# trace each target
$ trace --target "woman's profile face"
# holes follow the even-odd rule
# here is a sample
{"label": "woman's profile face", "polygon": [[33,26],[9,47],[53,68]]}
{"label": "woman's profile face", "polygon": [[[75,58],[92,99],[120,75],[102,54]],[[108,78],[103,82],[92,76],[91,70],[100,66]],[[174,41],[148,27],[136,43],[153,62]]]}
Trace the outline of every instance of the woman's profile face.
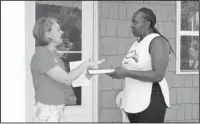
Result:
{"label": "woman's profile face", "polygon": [[57,45],[62,43],[62,38],[63,32],[60,28],[60,26],[56,21],[52,21],[55,22],[53,24],[50,32],[48,32],[48,38],[52,39],[51,40],[51,42],[55,43]]}
{"label": "woman's profile face", "polygon": [[133,35],[137,37],[141,37],[142,35],[142,30],[146,27],[146,23],[144,22],[146,22],[143,17],[141,12],[137,12],[133,15],[132,20],[131,27]]}

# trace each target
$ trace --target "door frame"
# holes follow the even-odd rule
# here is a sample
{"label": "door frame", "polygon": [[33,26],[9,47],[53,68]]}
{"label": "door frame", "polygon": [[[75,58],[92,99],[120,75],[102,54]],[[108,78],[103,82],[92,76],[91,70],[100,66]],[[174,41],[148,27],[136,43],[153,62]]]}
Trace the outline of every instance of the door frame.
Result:
{"label": "door frame", "polygon": [[[29,25],[34,25],[35,15],[29,13],[35,11],[35,2],[37,1],[25,1],[25,28],[26,32],[25,39],[26,43],[25,41],[25,51],[26,77],[26,103],[26,122],[31,122],[32,120],[31,116],[33,111],[33,109],[29,106],[32,106],[34,103],[34,91],[32,83],[32,76],[30,71],[30,67],[29,67],[32,55],[35,51],[35,47],[34,40],[31,33],[29,32],[32,32],[32,27]],[[88,3],[85,2],[87,1],[83,1],[85,5],[86,4],[90,4],[90,6],[93,10],[92,9],[93,22],[91,27],[93,31],[92,38],[93,43],[92,43],[90,47],[93,48],[92,51],[88,50],[87,49],[86,53],[88,52],[90,56],[94,60],[98,60],[99,54],[99,27],[99,22],[98,6],[98,2],[96,1],[88,1]],[[89,111],[90,115],[89,113],[88,117],[91,122],[98,122],[99,104],[98,99],[99,94],[98,93],[98,74],[91,79],[91,85],[92,83],[90,90],[93,93],[87,93],[84,95],[89,95],[90,98],[91,96],[91,100],[92,102],[90,104],[92,108]],[[74,107],[69,107],[67,108],[73,109],[78,108],[73,106]],[[84,54],[84,59],[85,59],[89,56],[85,55]],[[85,107],[83,106],[87,104],[83,104],[79,107]],[[82,94],[82,99],[84,96],[82,92]],[[87,89],[89,89],[88,88],[84,88]]]}
{"label": "door frame", "polygon": [[[99,2],[97,1],[93,1],[93,14],[94,12],[93,17],[94,21],[93,22],[93,32],[94,32],[93,36],[94,40],[93,38],[94,43],[93,48],[93,58],[94,56],[93,60],[99,60],[99,52],[100,54],[99,49],[100,44],[99,41],[99,18],[100,20],[99,15]],[[93,98],[93,122],[98,122],[99,120],[99,92],[98,93],[99,89],[99,77],[97,74],[94,78],[93,76],[93,95],[94,93]]]}

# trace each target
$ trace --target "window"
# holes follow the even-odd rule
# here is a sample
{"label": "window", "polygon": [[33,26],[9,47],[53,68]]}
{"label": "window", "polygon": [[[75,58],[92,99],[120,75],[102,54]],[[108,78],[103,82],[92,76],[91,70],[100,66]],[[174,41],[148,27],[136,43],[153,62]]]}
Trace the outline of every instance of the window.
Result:
{"label": "window", "polygon": [[176,64],[176,70],[177,74],[199,74],[199,29],[199,1],[177,1],[177,30],[177,37],[176,35],[177,42],[176,47],[177,47],[176,51],[177,55]]}

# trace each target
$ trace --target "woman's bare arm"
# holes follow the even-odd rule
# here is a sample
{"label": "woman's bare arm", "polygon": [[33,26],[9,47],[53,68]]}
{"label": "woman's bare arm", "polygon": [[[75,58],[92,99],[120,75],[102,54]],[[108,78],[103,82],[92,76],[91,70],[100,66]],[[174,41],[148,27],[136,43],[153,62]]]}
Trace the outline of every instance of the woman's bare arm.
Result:
{"label": "woman's bare arm", "polygon": [[75,80],[83,73],[87,70],[87,68],[91,67],[92,66],[96,66],[94,65],[100,64],[105,61],[104,59],[102,60],[95,62],[97,61],[88,61],[84,62],[75,69],[67,73],[66,71],[65,71],[59,66],[58,65],[54,67],[47,72],[47,75],[53,79],[61,83],[63,83],[71,85],[71,83]]}

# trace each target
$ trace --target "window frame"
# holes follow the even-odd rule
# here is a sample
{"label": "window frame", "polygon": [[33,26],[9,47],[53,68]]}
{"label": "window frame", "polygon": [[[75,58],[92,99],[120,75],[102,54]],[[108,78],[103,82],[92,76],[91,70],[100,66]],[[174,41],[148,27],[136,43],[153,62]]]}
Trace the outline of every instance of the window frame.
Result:
{"label": "window frame", "polygon": [[181,67],[181,60],[180,62],[181,56],[181,48],[180,43],[181,43],[180,39],[181,41],[181,36],[199,36],[199,31],[191,31],[181,30],[181,1],[176,1],[176,17],[177,15],[176,20],[176,57],[177,55],[176,62],[176,74],[199,74],[199,71],[194,70],[182,71],[180,67]]}

